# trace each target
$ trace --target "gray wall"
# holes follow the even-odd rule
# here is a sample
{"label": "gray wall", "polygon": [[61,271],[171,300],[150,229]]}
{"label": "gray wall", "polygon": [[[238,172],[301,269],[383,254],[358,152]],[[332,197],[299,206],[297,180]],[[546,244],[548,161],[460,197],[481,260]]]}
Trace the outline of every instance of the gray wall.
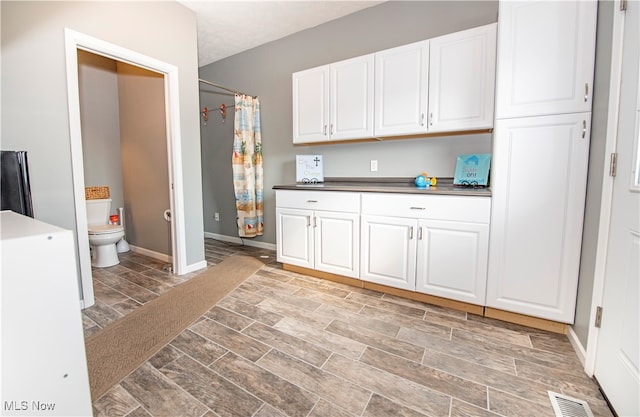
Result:
{"label": "gray wall", "polygon": [[164,97],[164,79],[160,74],[81,50],[78,56],[84,171],[86,186],[109,186],[112,201],[110,214],[117,214],[119,207],[125,207],[126,239],[131,245],[166,255],[172,256],[170,224],[163,217],[164,210],[169,208],[169,182]]}
{"label": "gray wall", "polygon": [[130,244],[165,255],[172,255],[171,244],[171,224],[164,219],[163,214],[165,210],[170,208],[170,197],[164,93],[164,76],[123,62],[117,62],[121,135],[120,140],[123,178],[126,237]]}
{"label": "gray wall", "polygon": [[76,228],[75,219],[70,147],[69,116],[67,98],[64,28],[69,28],[176,66],[179,71],[180,124],[185,216],[186,261],[187,267],[204,261],[200,135],[198,120],[197,42],[196,19],[194,13],[176,2],[49,2],[1,1],[1,97],[2,103],[1,130],[2,148],[7,149],[21,149],[29,152],[33,200],[36,218],[72,230]]}
{"label": "gray wall", "polygon": [[[394,1],[382,4],[298,33],[200,68],[200,77],[260,97],[264,163],[265,205],[265,235],[255,240],[275,244],[275,199],[272,187],[277,184],[295,182],[295,155],[319,153],[324,156],[325,176],[365,177],[374,175],[385,177],[412,177],[423,171],[436,176],[453,176],[456,156],[468,152],[491,152],[491,135],[484,135],[398,140],[369,143],[327,145],[310,147],[292,145],[292,127],[291,74],[297,71],[441,35],[496,22],[498,6],[497,2],[481,1],[438,1],[398,2]],[[235,207],[230,164],[233,136],[233,112],[231,108],[226,121],[222,122],[218,113],[212,113],[209,122],[201,128],[202,140],[203,191],[205,231],[230,236],[237,236],[235,221]],[[201,84],[200,99],[201,107],[218,108],[222,103],[233,104],[233,97]],[[369,173],[369,162],[372,158],[379,160],[379,172]],[[213,221],[215,211],[220,212],[220,222]]]}
{"label": "gray wall", "polygon": [[83,158],[85,186],[109,186],[112,203],[112,208],[122,207],[124,202],[123,191],[123,182],[120,155],[120,137],[118,82],[116,61],[112,59],[84,51],[78,51],[78,69],[82,133]]}
{"label": "gray wall", "polygon": [[588,179],[579,282],[576,310],[576,316],[573,329],[583,347],[586,349],[589,331],[592,325],[590,321],[599,223],[604,167],[608,162],[605,154],[608,110],[610,87],[613,17],[615,5],[613,1],[600,1],[598,5],[598,18],[594,90]]}

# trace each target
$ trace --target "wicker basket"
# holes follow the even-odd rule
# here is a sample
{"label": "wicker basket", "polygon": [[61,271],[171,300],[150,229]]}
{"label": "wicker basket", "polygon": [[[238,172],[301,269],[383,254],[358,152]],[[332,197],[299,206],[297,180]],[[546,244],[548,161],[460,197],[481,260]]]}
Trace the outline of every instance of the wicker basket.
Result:
{"label": "wicker basket", "polygon": [[87,200],[102,199],[106,199],[110,198],[109,186],[95,186],[93,187],[85,187],[85,199]]}

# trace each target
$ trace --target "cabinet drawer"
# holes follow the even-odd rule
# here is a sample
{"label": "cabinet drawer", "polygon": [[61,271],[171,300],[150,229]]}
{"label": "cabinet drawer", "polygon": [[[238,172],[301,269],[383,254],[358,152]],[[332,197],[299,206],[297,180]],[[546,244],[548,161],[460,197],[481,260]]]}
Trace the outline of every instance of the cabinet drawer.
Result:
{"label": "cabinet drawer", "polygon": [[360,193],[340,192],[306,191],[280,190],[276,192],[276,206],[281,207],[301,209],[335,211],[355,213],[360,213]]}
{"label": "cabinet drawer", "polygon": [[362,214],[411,218],[462,221],[481,223],[489,223],[490,213],[490,197],[464,196],[426,196],[366,193],[362,195]]}

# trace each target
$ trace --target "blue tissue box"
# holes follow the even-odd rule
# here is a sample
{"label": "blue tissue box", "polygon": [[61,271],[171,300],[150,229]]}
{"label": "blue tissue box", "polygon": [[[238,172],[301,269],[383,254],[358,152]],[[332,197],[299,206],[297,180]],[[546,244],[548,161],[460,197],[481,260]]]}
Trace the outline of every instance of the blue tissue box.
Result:
{"label": "blue tissue box", "polygon": [[469,154],[465,155],[458,155],[453,184],[461,186],[488,186],[490,164],[491,158],[491,154]]}

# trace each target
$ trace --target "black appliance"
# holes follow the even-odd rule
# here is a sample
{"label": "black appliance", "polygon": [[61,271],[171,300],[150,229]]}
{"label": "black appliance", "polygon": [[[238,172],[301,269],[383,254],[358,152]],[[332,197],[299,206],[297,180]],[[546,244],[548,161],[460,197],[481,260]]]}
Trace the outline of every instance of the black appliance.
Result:
{"label": "black appliance", "polygon": [[30,186],[27,155],[26,151],[0,151],[0,205],[1,210],[10,210],[34,218]]}

